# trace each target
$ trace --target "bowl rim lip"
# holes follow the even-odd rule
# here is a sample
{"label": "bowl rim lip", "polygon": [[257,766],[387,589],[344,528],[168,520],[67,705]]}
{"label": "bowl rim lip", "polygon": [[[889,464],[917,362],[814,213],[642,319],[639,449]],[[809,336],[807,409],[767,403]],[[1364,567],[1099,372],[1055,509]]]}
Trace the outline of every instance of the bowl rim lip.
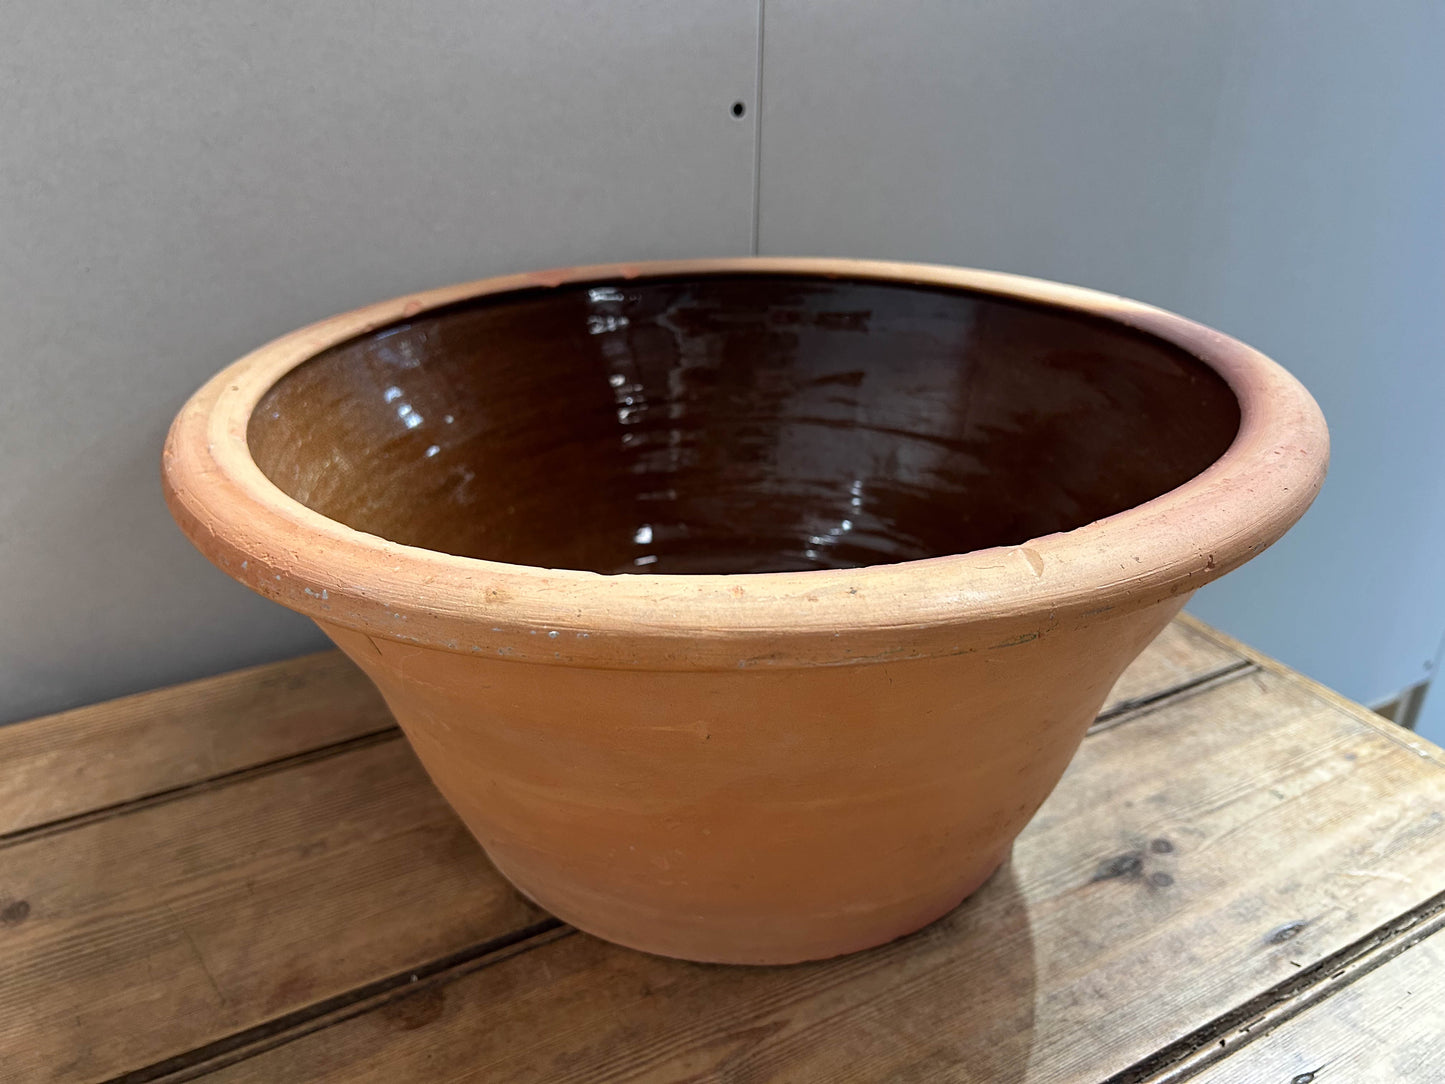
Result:
{"label": "bowl rim lip", "polygon": [[[1321,486],[1328,460],[1328,436],[1322,415],[1308,392],[1280,366],[1242,342],[1170,312],[1103,292],[1005,273],[938,265],[830,258],[732,257],[591,265],[494,277],[391,298],[314,323],[253,350],[205,383],[177,415],[166,441],[162,472],[167,503],[194,545],[233,578],[325,624],[393,641],[542,661],[606,661],[602,641],[633,638],[632,664],[665,655],[681,640],[714,645],[720,658],[740,657],[735,640],[768,641],[770,663],[845,661],[826,643],[844,631],[907,639],[906,633],[979,624],[1008,625],[1011,619],[1047,612],[1050,623],[1176,598],[1229,571],[1277,540],[1306,510]],[[1181,348],[1221,376],[1237,397],[1241,418],[1235,438],[1216,462],[1178,487],[1141,504],[1080,527],[1005,546],[852,569],[728,574],[603,573],[502,563],[404,545],[342,525],[287,495],[258,468],[246,444],[250,418],[258,402],[287,373],[332,346],[442,307],[490,295],[605,281],[748,274],[857,280],[960,290],[1103,319]]]}

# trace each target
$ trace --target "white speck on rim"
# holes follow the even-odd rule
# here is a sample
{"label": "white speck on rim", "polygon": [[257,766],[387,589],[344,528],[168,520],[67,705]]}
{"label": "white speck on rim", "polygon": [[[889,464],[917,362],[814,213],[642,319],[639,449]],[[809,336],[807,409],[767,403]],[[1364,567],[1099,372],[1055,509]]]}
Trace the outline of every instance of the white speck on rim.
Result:
{"label": "white speck on rim", "polygon": [[643,524],[634,531],[633,542],[644,545],[652,542],[653,538],[653,527],[649,524]]}
{"label": "white speck on rim", "polygon": [[438,454],[441,448],[437,445],[433,444],[426,449],[424,456],[428,458],[432,457]]}

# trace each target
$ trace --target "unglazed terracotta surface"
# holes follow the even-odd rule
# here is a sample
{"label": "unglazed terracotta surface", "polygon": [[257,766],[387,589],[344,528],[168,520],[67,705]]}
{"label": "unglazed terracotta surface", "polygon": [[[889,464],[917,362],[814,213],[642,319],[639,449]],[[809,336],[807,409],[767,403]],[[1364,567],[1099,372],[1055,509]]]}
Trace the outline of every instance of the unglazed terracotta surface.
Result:
{"label": "unglazed terracotta surface", "polygon": [[375,680],[434,780],[509,879],[538,902],[586,931],[649,951],[708,961],[777,963],[829,956],[894,939],[944,914],[986,879],[1056,783],[1116,677],[1200,586],[1260,552],[1302,515],[1324,479],[1328,437],[1314,401],[1284,370],[1246,346],[1179,317],[1108,295],[1009,276],[917,265],[759,258],[575,269],[488,280],[382,303],[296,332],[239,361],[200,390],[175,421],[164,456],[168,502],[191,539],[229,575],[313,618]]}

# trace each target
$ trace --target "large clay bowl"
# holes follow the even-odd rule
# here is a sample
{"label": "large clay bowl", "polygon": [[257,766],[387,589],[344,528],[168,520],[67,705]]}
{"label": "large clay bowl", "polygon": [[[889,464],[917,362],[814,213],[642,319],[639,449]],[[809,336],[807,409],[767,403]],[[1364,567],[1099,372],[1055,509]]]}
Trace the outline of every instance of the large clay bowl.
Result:
{"label": "large clay bowl", "polygon": [[163,461],[169,503],[191,540],[232,578],[314,619],[379,686],[426,769],[505,875],[542,906],[591,933],[644,950],[698,960],[773,963],[824,957],[885,942],[940,917],[987,879],[1058,780],[1116,677],[1198,588],[1274,542],[1309,506],[1326,470],[1327,433],[1315,403],[1295,380],[1255,350],[1186,319],[1113,296],[1004,275],[916,265],[822,260],[744,259],[585,268],[488,280],[383,302],[293,333],[240,360],[202,388],[174,422]]}

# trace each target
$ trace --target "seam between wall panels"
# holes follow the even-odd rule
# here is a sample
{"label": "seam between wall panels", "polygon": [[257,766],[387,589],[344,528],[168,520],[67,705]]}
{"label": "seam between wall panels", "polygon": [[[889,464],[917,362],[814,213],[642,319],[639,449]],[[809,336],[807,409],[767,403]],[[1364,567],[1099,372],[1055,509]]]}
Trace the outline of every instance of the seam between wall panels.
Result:
{"label": "seam between wall panels", "polygon": [[755,69],[755,87],[753,108],[754,122],[754,155],[751,251],[753,255],[759,255],[760,237],[760,202],[763,99],[764,34],[765,30],[766,0],[758,0],[757,23],[757,49]]}

